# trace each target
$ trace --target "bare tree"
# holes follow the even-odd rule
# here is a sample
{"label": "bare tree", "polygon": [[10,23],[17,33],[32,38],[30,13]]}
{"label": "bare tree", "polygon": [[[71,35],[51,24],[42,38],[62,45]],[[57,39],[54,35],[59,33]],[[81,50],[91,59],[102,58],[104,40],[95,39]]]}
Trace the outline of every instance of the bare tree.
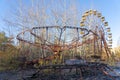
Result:
{"label": "bare tree", "polygon": [[[62,27],[67,25],[70,26],[79,26],[80,14],[80,13],[77,7],[75,2],[74,1],[60,0],[29,0],[29,5],[23,2],[23,0],[19,0],[18,3],[19,3],[19,7],[15,9],[16,12],[10,15],[9,18],[5,18],[4,20],[6,24],[8,24],[11,28],[12,26],[15,32],[14,33],[15,35],[14,36],[20,32],[25,30],[27,29],[31,29],[32,27],[45,26],[51,25],[54,26],[58,26]],[[24,35],[23,33],[23,38],[29,39],[27,38],[32,36],[27,35]],[[65,38],[64,38],[66,41],[66,34],[64,34]],[[74,34],[74,32],[69,32],[72,34],[72,33]],[[75,36],[73,35],[71,35],[71,36]]]}
{"label": "bare tree", "polygon": [[[6,23],[7,24],[11,27],[12,26],[14,26],[15,32],[16,30],[15,35],[18,31],[19,32],[22,30],[29,29],[36,26],[42,26],[53,25],[62,26],[60,27],[67,25],[75,26],[79,26],[79,19],[80,21],[79,15],[80,13],[77,7],[75,2],[73,1],[68,1],[69,3],[66,2],[66,0],[53,0],[49,1],[45,0],[31,0],[28,2],[32,4],[30,5],[25,5],[27,4],[23,3],[23,0],[19,0],[19,2],[18,0],[19,6],[16,10],[15,8],[16,11],[17,12],[9,16],[9,18],[5,18],[4,20]],[[12,29],[13,31],[13,28]]]}

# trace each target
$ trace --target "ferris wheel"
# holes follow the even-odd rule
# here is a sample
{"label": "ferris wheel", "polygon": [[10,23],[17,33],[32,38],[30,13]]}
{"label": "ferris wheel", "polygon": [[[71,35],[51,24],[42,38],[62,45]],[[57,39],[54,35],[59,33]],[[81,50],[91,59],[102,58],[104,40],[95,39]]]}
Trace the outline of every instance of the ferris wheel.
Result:
{"label": "ferris wheel", "polygon": [[[94,55],[99,54],[97,55],[102,56],[103,52],[105,52],[107,56],[110,56],[111,55],[112,43],[112,35],[110,27],[108,27],[108,22],[106,22],[105,17],[103,17],[101,13],[95,10],[89,10],[87,11],[83,14],[80,22],[80,26],[83,28],[85,28],[89,30],[89,34],[85,37],[83,38],[83,42],[87,40],[87,41],[90,40],[91,40],[91,43],[89,44],[85,44],[84,43],[83,48],[85,52],[83,53],[87,53],[91,54],[93,53]],[[81,33],[82,34],[84,35],[84,33],[82,30]]]}

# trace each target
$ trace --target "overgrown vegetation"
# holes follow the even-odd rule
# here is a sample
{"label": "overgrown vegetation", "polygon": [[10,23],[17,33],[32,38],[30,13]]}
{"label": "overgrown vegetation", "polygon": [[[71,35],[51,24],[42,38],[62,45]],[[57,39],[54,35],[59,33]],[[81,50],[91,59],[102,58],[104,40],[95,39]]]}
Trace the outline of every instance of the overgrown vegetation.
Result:
{"label": "overgrown vegetation", "polygon": [[117,47],[113,49],[115,50],[112,51],[114,51],[115,59],[115,60],[119,62],[120,60],[120,46]]}
{"label": "overgrown vegetation", "polygon": [[15,57],[17,57],[18,50],[17,49],[13,44],[12,46],[12,42],[8,40],[10,39],[4,35],[6,34],[2,32],[0,34],[0,69],[8,69],[13,68],[18,65],[16,65],[17,63],[15,61]]}

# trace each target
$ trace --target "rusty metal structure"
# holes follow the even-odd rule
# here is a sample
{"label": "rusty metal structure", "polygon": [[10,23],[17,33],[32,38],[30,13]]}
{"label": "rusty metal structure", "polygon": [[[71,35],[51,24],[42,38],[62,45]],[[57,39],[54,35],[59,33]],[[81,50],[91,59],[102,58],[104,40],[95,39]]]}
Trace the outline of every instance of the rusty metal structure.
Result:
{"label": "rusty metal structure", "polygon": [[58,54],[63,51],[72,49],[76,48],[80,50],[78,51],[82,51],[80,52],[85,55],[86,58],[90,57],[86,55],[89,55],[95,57],[109,58],[111,56],[112,40],[112,33],[110,31],[110,27],[108,27],[108,22],[105,21],[105,17],[101,16],[103,15],[97,11],[93,10],[89,10],[84,13],[80,22],[80,27],[68,26],[49,26],[33,27],[32,29],[26,30],[18,34],[17,37],[18,40],[23,43],[27,43],[34,46],[47,50],[53,53],[54,54]]}
{"label": "rusty metal structure", "polygon": [[[61,28],[60,26],[45,26],[43,27],[34,27],[30,30],[26,30],[22,32],[17,35],[17,38],[20,42],[27,43],[34,46],[39,47],[43,49],[48,50],[52,52],[54,53],[52,54],[58,54],[58,53],[66,50],[73,49],[73,48],[81,46],[83,44],[90,43],[90,40],[82,42],[81,42],[82,40],[81,39],[87,35],[88,35],[90,31],[86,30],[88,29],[77,27],[69,26],[65,26]],[[83,31],[86,33],[83,35],[81,35],[80,32]],[[27,37],[23,37],[25,36],[27,35]]]}
{"label": "rusty metal structure", "polygon": [[[58,26],[45,26],[43,27],[34,27],[30,30],[28,30],[24,31],[17,35],[17,39],[24,42],[28,43],[32,45],[39,46],[37,47],[41,46],[42,48],[51,49],[51,50],[56,52],[58,49],[58,51],[61,50],[70,49],[74,44],[75,43],[79,41],[81,37],[83,37],[88,34],[88,30],[84,28],[74,27],[69,26],[65,26],[62,28],[61,28]],[[28,33],[26,32],[30,33],[30,37],[32,34],[32,38],[33,36],[34,38],[30,40],[28,40],[28,37],[26,41],[24,37],[24,40],[21,36],[20,38],[21,34],[22,36],[26,33]],[[81,36],[79,32],[81,31],[85,31],[86,33],[85,35]],[[66,38],[70,38],[68,39],[66,41]],[[69,48],[66,47],[70,46],[69,47]],[[67,31],[68,30],[70,31]],[[71,34],[72,33],[74,34]],[[67,41],[68,40],[70,41]]]}
{"label": "rusty metal structure", "polygon": [[[110,28],[109,26],[108,28],[108,22],[106,22],[105,17],[103,17],[101,13],[95,10],[89,10],[85,12],[82,16],[81,23],[80,21],[80,26],[83,28],[85,28],[93,32],[88,34],[87,36],[83,38],[83,42],[84,40],[88,40],[92,38],[93,39],[91,43],[89,45],[87,44],[83,45],[83,49],[84,47],[88,49],[84,51],[90,51],[88,52],[84,52],[86,53],[99,55],[99,56],[103,55],[102,53],[104,53],[108,54],[106,56],[106,57],[105,56],[105,54],[104,54],[105,59],[106,58],[112,56],[111,55],[111,51],[110,51],[112,48],[112,34]],[[97,35],[93,35],[94,32],[94,34],[95,34]],[[84,34],[84,32],[81,33]]]}

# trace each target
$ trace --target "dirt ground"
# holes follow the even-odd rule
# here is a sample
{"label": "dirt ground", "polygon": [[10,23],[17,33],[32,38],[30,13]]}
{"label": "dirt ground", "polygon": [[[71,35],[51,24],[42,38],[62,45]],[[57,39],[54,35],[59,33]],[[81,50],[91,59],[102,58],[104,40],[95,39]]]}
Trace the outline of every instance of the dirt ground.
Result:
{"label": "dirt ground", "polygon": [[[79,79],[84,80],[113,80],[107,76],[106,76],[102,74],[98,74],[95,76],[96,75],[87,76],[83,76],[81,79],[80,75],[78,75],[74,74],[74,71],[73,74],[68,74],[70,73],[69,72],[65,75],[50,74],[49,77],[45,77],[48,75],[43,75],[39,74],[36,78],[30,78],[32,74],[33,74],[37,71],[34,69],[27,69],[25,70],[17,70],[3,71],[0,72],[0,80],[81,80]],[[113,74],[115,73],[109,73],[114,76],[112,77],[116,80],[120,80],[120,76],[118,75]],[[114,67],[114,70],[118,73],[120,73],[120,67]]]}

